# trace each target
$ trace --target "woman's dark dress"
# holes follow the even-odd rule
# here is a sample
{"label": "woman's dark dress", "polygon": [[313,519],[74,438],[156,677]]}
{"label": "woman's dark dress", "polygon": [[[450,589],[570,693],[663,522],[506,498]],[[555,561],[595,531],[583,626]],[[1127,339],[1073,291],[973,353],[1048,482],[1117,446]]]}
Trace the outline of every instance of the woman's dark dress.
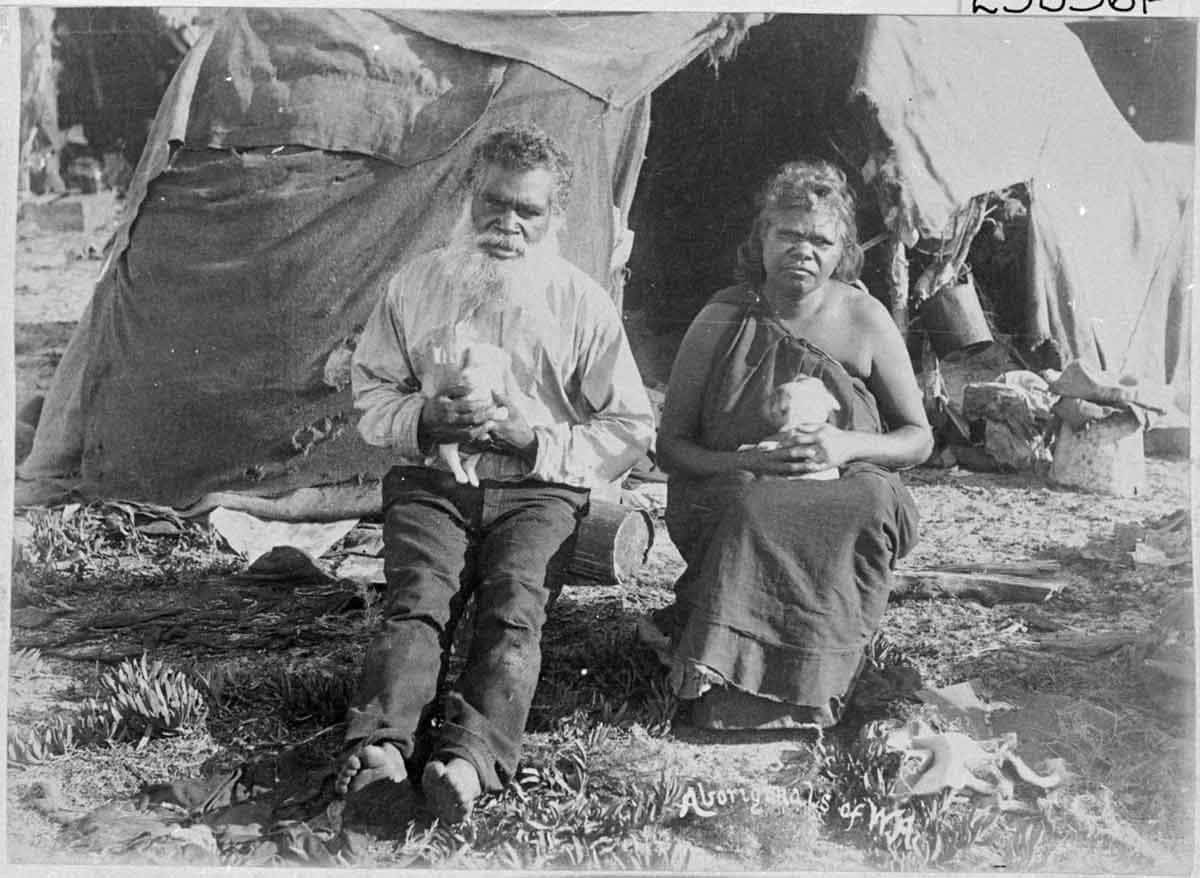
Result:
{"label": "woman's dark dress", "polygon": [[[908,552],[916,540],[917,516],[911,497],[896,473],[866,462],[854,462],[843,468],[839,479],[822,481],[737,473],[700,479],[673,476],[669,483],[667,526],[688,566],[676,586],[676,616],[680,625],[673,642],[672,682],[681,698],[696,698],[715,681],[773,701],[813,708],[828,722],[837,715],[887,603],[894,562]],[[740,285],[718,293],[711,302],[741,305],[744,313],[721,342],[703,399],[698,443],[712,450],[735,450],[743,444],[756,442],[774,432],[767,413],[767,397],[777,385],[805,374],[820,378],[841,405],[833,420],[842,429],[879,432],[882,426],[876,403],[863,382],[815,346],[788,333],[753,289]]]}

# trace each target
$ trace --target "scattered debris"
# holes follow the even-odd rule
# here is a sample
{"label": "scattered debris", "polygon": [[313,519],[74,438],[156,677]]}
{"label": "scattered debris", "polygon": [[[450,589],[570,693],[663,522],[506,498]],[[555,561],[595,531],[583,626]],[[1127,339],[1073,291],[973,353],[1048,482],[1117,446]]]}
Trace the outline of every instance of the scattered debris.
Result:
{"label": "scattered debris", "polygon": [[1194,717],[1196,664],[1193,593],[1189,590],[1179,594],[1166,604],[1151,630],[1147,647],[1139,655],[1141,662],[1139,669],[1158,708],[1168,714],[1186,717]]}
{"label": "scattered debris", "polygon": [[359,522],[357,526],[348,533],[341,543],[324,557],[335,558],[347,555],[357,555],[369,557],[378,557],[382,555],[384,545],[381,524]]}
{"label": "scattered debris", "polygon": [[380,510],[381,492],[379,481],[362,478],[358,481],[296,489],[281,496],[266,497],[237,492],[211,492],[179,512],[183,517],[189,519],[205,515],[219,508],[251,514],[261,519],[292,522],[335,522],[378,514]]}
{"label": "scattered debris", "polygon": [[1175,568],[1190,564],[1192,560],[1192,548],[1190,514],[1185,507],[1171,513],[1137,524],[1119,523],[1115,525],[1111,539],[1093,539],[1079,550],[1080,558],[1108,563],[1132,563],[1155,567]]}
{"label": "scattered debris", "polygon": [[975,600],[987,606],[1003,602],[1044,602],[1066,587],[1065,582],[1052,577],[1060,571],[1058,565],[1052,562],[1018,562],[1011,564],[976,565],[968,564],[943,566],[938,568],[907,570],[897,572],[891,599],[947,597]]}
{"label": "scattered debris", "polygon": [[972,680],[957,683],[934,689],[921,689],[915,694],[921,701],[938,709],[939,713],[962,722],[972,734],[985,735],[989,733],[988,718],[992,712],[1012,709],[1012,705],[1004,702],[984,702],[977,693],[978,681]]}
{"label": "scattered debris", "polygon": [[935,733],[929,725],[918,720],[889,733],[886,738],[889,749],[903,753],[905,757],[892,794],[899,799],[939,793],[948,789],[956,792],[961,790],[996,797],[1002,810],[1036,810],[1016,801],[1014,784],[1004,771],[1009,768],[1023,782],[1044,791],[1061,785],[1066,778],[1065,762],[1060,759],[1045,761],[1045,775],[1033,771],[1014,751],[1017,745],[1016,735],[1012,734],[985,741],[977,741],[962,732]]}
{"label": "scattered debris", "polygon": [[351,366],[353,354],[356,348],[361,329],[354,334],[343,338],[332,350],[326,360],[323,372],[323,380],[326,385],[340,392],[351,385]]}
{"label": "scattered debris", "polygon": [[1037,648],[1053,650],[1078,659],[1090,659],[1111,654],[1128,647],[1133,647],[1146,642],[1146,633],[1133,632],[1083,633],[1070,631],[1042,635],[1034,640]]}
{"label": "scattered debris", "polygon": [[1061,373],[1050,382],[1050,390],[1057,395],[1117,408],[1128,408],[1133,407],[1158,413],[1166,413],[1173,405],[1173,392],[1167,387],[1140,383],[1132,376],[1118,376],[1092,368],[1080,360],[1073,360],[1065,365]]}
{"label": "scattered debris", "polygon": [[333,796],[327,770],[309,771],[289,750],[277,756],[262,758],[214,775],[146,785],[131,799],[105,805],[81,815],[51,803],[39,810],[63,825],[66,833],[87,849],[132,857],[140,864],[185,863],[193,865],[296,865],[323,866],[346,865],[352,860],[352,837],[342,829],[342,803]]}
{"label": "scattered debris", "polygon": [[17,627],[30,629],[43,627],[68,611],[61,609],[50,610],[37,607],[24,607],[12,610],[10,618],[13,625]]}
{"label": "scattered debris", "polygon": [[357,518],[331,522],[293,522],[263,519],[249,513],[218,506],[207,514],[209,523],[234,551],[252,562],[276,547],[293,547],[314,558],[319,558],[346,536],[357,523]]}
{"label": "scattered debris", "polygon": [[372,585],[381,584],[386,581],[384,573],[384,558],[355,554],[347,554],[335,567],[334,572],[337,578]]}
{"label": "scattered debris", "polygon": [[1050,420],[1049,395],[1046,382],[1036,374],[1027,372],[1013,372],[1004,374],[998,381],[967,384],[963,392],[963,415],[968,422],[983,422],[985,436],[984,449],[999,467],[1014,470],[1031,470],[1050,462],[1049,444]]}

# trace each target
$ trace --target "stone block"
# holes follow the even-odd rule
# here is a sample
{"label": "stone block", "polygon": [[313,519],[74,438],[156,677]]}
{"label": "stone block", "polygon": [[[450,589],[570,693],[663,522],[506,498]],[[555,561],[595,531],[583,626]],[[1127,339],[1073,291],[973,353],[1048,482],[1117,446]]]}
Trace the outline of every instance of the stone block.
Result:
{"label": "stone block", "polygon": [[1054,447],[1050,476],[1051,481],[1058,485],[1111,496],[1135,496],[1144,492],[1146,481],[1144,454],[1144,432],[1138,418],[1127,412],[1120,412],[1104,419],[1093,421],[1078,430],[1065,421],[1061,424]]}

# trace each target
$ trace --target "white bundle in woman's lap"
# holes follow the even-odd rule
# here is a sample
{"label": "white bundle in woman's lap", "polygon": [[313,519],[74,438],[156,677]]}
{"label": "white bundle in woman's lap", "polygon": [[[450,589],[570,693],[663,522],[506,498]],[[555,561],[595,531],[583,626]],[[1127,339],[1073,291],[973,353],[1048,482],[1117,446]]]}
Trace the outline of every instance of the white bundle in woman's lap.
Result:
{"label": "white bundle in woman's lap", "polygon": [[[840,405],[820,380],[810,376],[801,376],[793,380],[781,384],[774,389],[768,401],[768,409],[772,422],[777,428],[775,433],[757,443],[740,446],[739,451],[753,448],[768,451],[777,449],[790,433],[798,429],[810,429],[825,423],[833,412],[840,410]],[[839,478],[838,469],[832,468],[794,477],[823,480]]]}

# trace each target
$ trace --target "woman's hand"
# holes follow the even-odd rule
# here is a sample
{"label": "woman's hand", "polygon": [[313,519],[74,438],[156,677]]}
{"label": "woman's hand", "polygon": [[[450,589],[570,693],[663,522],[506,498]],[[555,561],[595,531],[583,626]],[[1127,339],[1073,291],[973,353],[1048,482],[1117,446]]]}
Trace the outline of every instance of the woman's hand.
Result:
{"label": "woman's hand", "polygon": [[826,423],[811,427],[799,427],[792,430],[778,442],[778,447],[768,450],[753,448],[741,452],[743,468],[758,474],[780,475],[784,476],[805,475],[843,466],[852,459],[854,445],[853,434]]}

